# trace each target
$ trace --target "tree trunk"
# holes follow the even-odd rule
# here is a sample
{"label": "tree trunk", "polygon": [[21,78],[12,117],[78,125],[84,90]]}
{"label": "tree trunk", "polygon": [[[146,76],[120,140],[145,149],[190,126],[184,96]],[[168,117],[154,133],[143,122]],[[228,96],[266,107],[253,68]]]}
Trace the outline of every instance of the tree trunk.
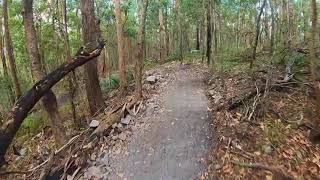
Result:
{"label": "tree trunk", "polygon": [[168,9],[166,5],[165,8],[165,14],[164,18],[165,28],[165,43],[166,57],[168,57],[170,52],[170,40],[169,36],[168,21]]}
{"label": "tree trunk", "polygon": [[269,0],[270,7],[271,11],[271,30],[270,45],[270,53],[273,53],[274,49],[274,47],[275,41],[274,43],[275,35],[275,13],[274,6],[272,2],[272,0]]}
{"label": "tree trunk", "polygon": [[165,59],[165,53],[166,55],[165,48],[165,40],[166,42],[165,35],[165,31],[164,20],[162,6],[161,0],[159,0],[158,5],[159,3],[159,45],[160,49],[159,56],[160,62],[162,62],[163,63]]}
{"label": "tree trunk", "polygon": [[[94,59],[99,56],[105,44],[99,44],[98,48],[93,51],[87,56],[80,56],[76,57],[70,62],[65,63],[61,65],[56,69],[39,81],[16,102],[10,113],[9,117],[10,120],[8,121],[0,127],[0,167],[6,163],[4,157],[15,135],[19,129],[23,121],[27,116],[29,112],[35,105],[44,95],[50,97],[45,100],[49,100],[55,96],[50,93],[53,91],[49,90],[64,77],[70,72],[74,70],[78,67]],[[51,106],[55,106],[54,102]],[[49,91],[49,93],[51,94],[47,95]]]}
{"label": "tree trunk", "polygon": [[200,27],[199,23],[198,23],[196,27],[196,50],[200,50],[200,31],[199,28],[200,30],[199,25]]}
{"label": "tree trunk", "polygon": [[176,0],[177,16],[178,31],[179,45],[179,60],[182,64],[183,60],[183,38],[182,25],[181,8],[181,0]]}
{"label": "tree trunk", "polygon": [[[76,113],[76,107],[74,102],[75,100],[76,91],[78,88],[78,86],[75,72],[73,71],[68,77],[69,88],[69,92],[71,101],[71,105],[72,113],[73,120],[76,126],[79,127],[81,123],[77,120]],[[63,0],[62,4],[63,8],[62,6],[63,12],[62,10],[63,22],[63,29],[64,29],[63,33],[64,39],[64,44],[66,53],[67,61],[70,62],[72,61],[70,45],[69,41],[68,28],[67,8],[67,0]]]}
{"label": "tree trunk", "polygon": [[207,65],[210,65],[211,60],[211,56],[212,40],[212,32],[211,27],[212,29],[211,20],[211,0],[208,0],[207,9],[206,16],[207,14],[207,46],[206,53],[207,61]]}
{"label": "tree trunk", "polygon": [[137,39],[137,47],[135,61],[135,95],[136,99],[141,99],[142,97],[142,78],[143,62],[145,58],[144,54],[145,48],[145,31],[146,15],[148,4],[148,0],[138,0],[138,9],[139,27]]}
{"label": "tree trunk", "polygon": [[256,23],[256,28],[255,39],[253,47],[252,59],[250,65],[250,69],[252,69],[253,65],[253,64],[256,60],[256,52],[258,44],[260,33],[260,24],[261,18],[263,11],[264,8],[266,4],[266,0],[263,0],[263,3],[260,9],[259,15],[258,15]]}
{"label": "tree trunk", "polygon": [[[42,69],[38,47],[38,43],[36,33],[34,26],[33,17],[33,0],[24,0],[23,3],[24,10],[23,13],[23,17],[26,37],[27,49],[28,54],[31,61],[32,72],[34,77],[36,81],[38,81],[44,78],[45,74]],[[55,138],[58,145],[62,145],[66,140],[66,136],[65,131],[62,120],[58,111],[56,97],[50,89],[44,96],[42,100],[45,109],[49,115],[52,125],[52,129],[54,133]]]}
{"label": "tree trunk", "polygon": [[[91,115],[93,115],[102,110],[105,105],[100,86],[99,82],[97,64],[97,59],[94,59],[85,65],[87,76],[85,80],[86,91]],[[94,0],[81,0],[82,27],[83,31],[83,42],[88,46],[90,51],[97,44],[100,36],[100,27],[98,26],[98,22],[94,14]]]}
{"label": "tree trunk", "polygon": [[[7,66],[6,59],[4,51],[4,45],[3,31],[2,33],[3,29],[1,28],[0,29],[0,56],[2,64],[3,72],[4,77],[6,81],[6,88],[7,88],[9,92],[8,96],[9,98],[10,107],[15,101],[15,96],[13,92],[11,81],[10,81],[11,79],[8,74],[8,70]],[[0,20],[0,27],[3,27],[2,24],[2,17]]]}
{"label": "tree trunk", "polygon": [[306,0],[301,0],[301,13],[303,17],[303,42],[305,43],[307,42],[307,38],[308,24],[308,19],[305,8],[306,7],[305,3],[309,2]]}
{"label": "tree trunk", "polygon": [[120,0],[114,0],[115,6],[116,23],[117,35],[118,48],[119,62],[120,81],[120,94],[123,95],[127,86],[126,70],[125,59],[124,39],[123,34],[123,24],[122,20],[120,4]]}
{"label": "tree trunk", "polygon": [[18,78],[17,70],[14,57],[12,41],[10,32],[9,28],[8,17],[8,2],[7,0],[3,0],[3,12],[4,22],[5,40],[5,44],[7,52],[7,54],[9,62],[11,75],[15,92],[16,99],[18,99],[21,95],[21,89],[20,84]]}
{"label": "tree trunk", "polygon": [[319,77],[317,77],[317,72],[316,72],[319,66],[317,60],[316,53],[315,53],[317,49],[316,45],[317,26],[317,5],[316,0],[311,0],[311,23],[312,23],[311,27],[310,48],[310,67],[312,78],[314,82],[314,86],[316,98],[316,119],[312,120],[313,121],[313,125],[315,126],[317,131],[316,132],[312,131],[310,133],[310,137],[312,142],[319,142],[320,136],[319,130],[320,128],[320,86]]}

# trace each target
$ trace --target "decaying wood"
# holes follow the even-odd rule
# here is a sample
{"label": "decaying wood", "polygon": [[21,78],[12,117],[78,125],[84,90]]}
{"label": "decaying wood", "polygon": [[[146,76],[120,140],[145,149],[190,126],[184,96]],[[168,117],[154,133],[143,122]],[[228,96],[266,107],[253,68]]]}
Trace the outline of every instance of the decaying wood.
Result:
{"label": "decaying wood", "polygon": [[[130,109],[137,103],[137,99],[135,98],[131,99],[130,98],[129,102],[126,102],[116,107],[108,113],[108,118],[104,121],[100,123],[100,124],[94,131],[91,135],[92,136],[97,135],[95,136],[99,136],[99,137],[104,135],[104,133],[111,129],[111,126],[119,121],[120,121],[121,117],[124,117],[125,115],[125,110],[129,109],[131,111]],[[128,113],[130,113],[129,111]]]}
{"label": "decaying wood", "polygon": [[48,162],[44,169],[42,171],[40,175],[39,180],[46,180],[48,174],[49,174],[54,161],[54,157],[55,153],[51,153],[50,158],[49,156]]}
{"label": "decaying wood", "polygon": [[0,167],[5,164],[5,155],[16,133],[19,129],[23,121],[27,116],[29,112],[41,98],[42,96],[71,71],[95,58],[95,57],[99,56],[101,52],[104,47],[104,43],[102,41],[96,49],[91,52],[88,56],[78,56],[74,58],[72,62],[65,63],[61,65],[56,69],[39,81],[28,91],[18,100],[9,115],[10,120],[8,121],[0,127]]}
{"label": "decaying wood", "polygon": [[297,82],[291,82],[293,78],[293,75],[287,76],[286,74],[285,78],[284,78],[280,80],[274,80],[272,84],[268,85],[267,90],[265,84],[258,85],[239,95],[239,94],[236,95],[228,99],[223,103],[217,106],[212,109],[213,111],[217,111],[221,110],[225,108],[228,110],[233,110],[242,105],[247,101],[250,99],[254,98],[257,94],[261,94],[262,95],[266,92],[274,90],[277,90],[282,89],[280,88],[288,83],[297,84]]}
{"label": "decaying wood", "polygon": [[274,167],[269,166],[258,163],[245,163],[237,161],[230,161],[232,164],[244,167],[257,169],[262,170],[266,170],[272,172],[274,175],[275,176],[274,179],[288,180],[292,180],[294,179],[290,176],[286,174],[279,169]]}

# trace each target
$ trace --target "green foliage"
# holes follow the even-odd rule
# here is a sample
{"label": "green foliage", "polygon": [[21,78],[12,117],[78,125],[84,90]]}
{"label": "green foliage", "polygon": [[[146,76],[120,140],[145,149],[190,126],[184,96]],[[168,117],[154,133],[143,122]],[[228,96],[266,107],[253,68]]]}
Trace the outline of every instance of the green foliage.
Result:
{"label": "green foliage", "polygon": [[37,133],[43,128],[49,124],[48,116],[44,113],[40,111],[39,112],[33,113],[28,116],[27,117],[23,122],[21,126],[21,127],[18,132],[18,136],[21,136],[27,134],[35,134]]}
{"label": "green foliage", "polygon": [[151,59],[145,59],[144,62],[144,67],[145,69],[149,69],[155,67],[158,63],[155,61]]}
{"label": "green foliage", "polygon": [[[120,75],[118,74],[113,74],[111,75],[107,78],[101,80],[100,83],[100,84],[102,91],[107,92],[114,89],[118,88],[120,83]],[[127,73],[127,81],[130,83],[134,81],[134,77],[133,72],[129,71]]]}
{"label": "green foliage", "polygon": [[282,124],[281,120],[275,120],[275,121],[268,123],[266,128],[264,130],[265,135],[272,144],[273,145],[276,147],[277,147],[282,144],[280,143],[283,142],[286,138],[287,140],[287,134],[290,134],[289,129],[287,129],[283,123]]}

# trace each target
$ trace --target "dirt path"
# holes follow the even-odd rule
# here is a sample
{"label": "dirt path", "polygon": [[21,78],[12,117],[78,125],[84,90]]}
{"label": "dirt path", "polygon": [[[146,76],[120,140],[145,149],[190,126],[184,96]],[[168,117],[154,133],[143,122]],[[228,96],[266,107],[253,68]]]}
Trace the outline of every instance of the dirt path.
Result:
{"label": "dirt path", "polygon": [[140,131],[134,132],[127,145],[125,152],[113,152],[116,150],[110,150],[108,158],[108,168],[109,170],[108,179],[114,180],[121,179],[153,180],[190,179],[196,179],[203,171],[205,167],[201,162],[202,158],[205,158],[207,150],[212,143],[212,137],[207,112],[207,99],[203,87],[203,73],[193,69],[191,66],[183,66],[177,65],[175,71],[175,77],[172,82],[168,84],[167,88],[158,96],[162,100],[159,104],[158,110],[141,117],[137,123],[146,123],[148,127]]}

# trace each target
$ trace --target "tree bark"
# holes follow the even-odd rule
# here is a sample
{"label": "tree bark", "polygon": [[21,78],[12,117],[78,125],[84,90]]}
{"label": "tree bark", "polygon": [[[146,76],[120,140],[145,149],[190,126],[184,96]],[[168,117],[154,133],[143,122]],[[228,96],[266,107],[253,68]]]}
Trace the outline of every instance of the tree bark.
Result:
{"label": "tree bark", "polygon": [[212,40],[212,31],[211,26],[212,28],[211,21],[211,0],[208,0],[207,9],[206,16],[207,14],[207,46],[206,53],[207,61],[207,65],[210,65],[211,60],[211,56]]}
{"label": "tree bark", "polygon": [[[93,115],[102,110],[105,105],[100,86],[99,82],[97,64],[97,59],[94,59],[85,65],[87,76],[85,80],[86,91],[91,115]],[[83,40],[87,47],[91,50],[97,44],[100,37],[100,29],[98,25],[98,22],[94,14],[94,0],[81,0],[82,27],[83,31]]]}
{"label": "tree bark", "polygon": [[159,56],[160,62],[163,63],[165,59],[165,53],[166,55],[165,46],[165,42],[166,40],[165,35],[165,31],[164,20],[163,11],[162,6],[163,8],[162,2],[163,1],[159,0],[158,4],[159,6],[159,17],[158,15],[159,21],[159,45],[160,49]]}
{"label": "tree bark", "polygon": [[179,60],[182,64],[183,60],[183,38],[182,25],[181,8],[181,0],[176,0],[177,16],[178,31],[179,45]]}
{"label": "tree bark", "polygon": [[135,78],[136,76],[135,83],[135,95],[136,99],[141,99],[142,97],[142,78],[143,62],[145,58],[145,32],[146,14],[148,6],[149,1],[147,0],[138,0],[138,11],[139,23],[139,27],[137,39],[137,47],[135,59]]}
{"label": "tree bark", "polygon": [[200,27],[199,23],[198,23],[196,27],[196,50],[200,50],[200,31],[199,28],[200,30],[199,25]]}
{"label": "tree bark", "polygon": [[301,13],[303,17],[303,42],[306,43],[307,41],[307,37],[308,25],[308,21],[306,12],[305,7],[306,7],[305,3],[309,2],[305,0],[301,0]]}
{"label": "tree bark", "polygon": [[263,11],[264,8],[266,4],[266,0],[263,0],[263,3],[260,9],[260,11],[257,18],[256,27],[255,39],[253,47],[252,59],[250,63],[250,69],[252,69],[253,65],[253,64],[256,60],[256,52],[258,44],[260,33],[260,24],[261,18]]}
{"label": "tree bark", "polygon": [[123,95],[127,86],[126,70],[125,59],[124,39],[123,34],[123,23],[121,14],[120,1],[121,0],[114,0],[115,6],[116,23],[117,35],[118,48],[119,62],[120,81],[120,94]]}
{"label": "tree bark", "polygon": [[[77,120],[76,113],[76,107],[74,102],[75,100],[76,91],[78,88],[78,86],[75,72],[73,71],[68,77],[69,88],[69,92],[71,101],[71,105],[72,113],[73,120],[76,126],[79,127],[81,123]],[[62,5],[63,26],[63,31],[64,43],[66,54],[67,60],[68,62],[72,61],[70,45],[69,40],[68,27],[67,8],[67,0],[63,0]]]}
{"label": "tree bark", "polygon": [[11,75],[15,92],[16,99],[18,99],[21,95],[21,89],[19,81],[18,76],[17,70],[15,62],[13,48],[11,36],[9,28],[8,17],[8,2],[7,0],[3,0],[3,12],[4,22],[5,40],[5,45],[7,50],[7,54],[9,62]]}
{"label": "tree bark", "polygon": [[165,9],[165,14],[164,18],[165,28],[165,45],[166,57],[168,57],[170,52],[170,40],[169,36],[168,21],[168,8],[166,4]]}
{"label": "tree bark", "polygon": [[[31,61],[32,72],[34,77],[36,81],[38,81],[44,78],[45,74],[42,69],[39,52],[38,47],[38,43],[36,33],[34,26],[33,17],[33,0],[24,0],[23,3],[24,10],[23,13],[24,25],[26,37],[27,49],[28,54]],[[56,96],[54,94],[50,89],[44,96],[42,100],[45,109],[49,115],[52,125],[52,129],[54,133],[55,138],[58,145],[62,145],[66,140],[66,136],[65,131],[62,120],[58,111]]]}
{"label": "tree bark", "polygon": [[[29,112],[35,105],[43,96],[47,96],[48,92],[53,91],[49,90],[64,77],[70,72],[74,70],[78,67],[94,59],[99,56],[105,44],[99,44],[98,48],[94,50],[87,56],[78,56],[74,58],[71,62],[67,62],[63,64],[40,80],[18,100],[9,115],[9,121],[8,121],[0,127],[0,166],[6,163],[4,157],[6,152],[12,141],[15,135],[19,129],[23,121],[27,116]],[[48,99],[52,98],[51,94]]]}
{"label": "tree bark", "polygon": [[[8,89],[9,93],[8,95],[9,99],[10,107],[15,101],[15,96],[12,89],[12,85],[10,80],[11,80],[9,75],[8,74],[8,70],[7,66],[6,59],[4,51],[4,45],[3,31],[2,33],[3,29],[1,28],[0,29],[0,55],[2,63],[3,73],[4,76],[6,80],[6,88]],[[0,20],[0,27],[3,27],[2,24],[2,17]]]}
{"label": "tree bark", "polygon": [[271,30],[270,45],[270,53],[273,53],[274,49],[274,47],[275,41],[274,43],[275,35],[275,13],[274,6],[272,0],[269,0],[270,7],[271,11]]}
{"label": "tree bark", "polygon": [[317,49],[316,45],[317,26],[317,20],[318,22],[317,13],[317,5],[316,0],[311,0],[311,21],[312,25],[311,26],[310,47],[310,68],[312,77],[314,84],[315,93],[316,99],[316,119],[312,119],[313,124],[316,128],[318,131],[315,132],[313,131],[310,132],[310,137],[312,142],[319,142],[320,136],[319,130],[320,128],[320,82],[316,72],[319,66],[317,60],[316,53],[315,53]]}

